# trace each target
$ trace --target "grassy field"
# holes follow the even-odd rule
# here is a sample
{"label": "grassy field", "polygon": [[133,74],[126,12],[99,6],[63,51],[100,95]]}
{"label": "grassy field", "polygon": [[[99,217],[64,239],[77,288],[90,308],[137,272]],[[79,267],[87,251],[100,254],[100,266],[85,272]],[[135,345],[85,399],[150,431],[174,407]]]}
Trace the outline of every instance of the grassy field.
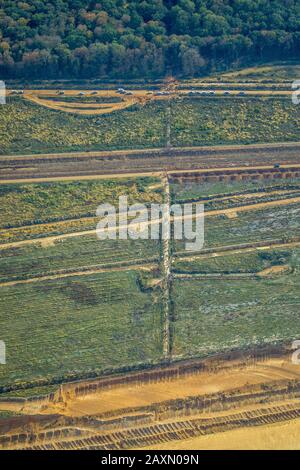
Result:
{"label": "grassy field", "polygon": [[[300,325],[298,313],[300,301],[299,288],[300,248],[285,246],[281,248],[256,249],[250,252],[226,253],[216,256],[194,257],[183,259],[174,258],[172,266],[174,276],[171,289],[172,305],[172,353],[181,357],[191,357],[269,343],[292,340],[300,335]],[[238,212],[232,218],[222,215],[205,217],[205,248],[216,247],[280,239],[284,242],[299,236],[300,220],[300,210],[299,203],[292,203],[284,206],[272,207],[261,207],[257,210]],[[257,181],[178,184],[172,185],[172,198],[173,202],[202,199],[209,210],[263,202],[292,196],[285,191],[296,190],[299,186],[299,179],[284,181]],[[179,241],[175,245],[175,250],[183,251],[183,244]],[[205,278],[205,275],[216,275],[214,279]],[[183,278],[186,273],[189,277]],[[197,278],[196,274],[203,276]],[[243,275],[249,275],[246,279]]]}
{"label": "grassy field", "polygon": [[[221,215],[205,218],[205,241],[204,248],[223,246],[278,239],[283,239],[287,240],[299,236],[300,220],[300,208],[299,204],[291,204],[284,206],[274,207],[252,211],[248,211],[240,212],[236,218],[229,218],[225,215]],[[174,246],[174,252],[181,251],[185,248],[182,241],[175,241]]]}
{"label": "grassy field", "polygon": [[[19,98],[9,98],[7,105],[0,107],[1,154],[5,154],[81,150],[156,147],[164,146],[166,142],[166,118],[167,104],[163,101],[151,103],[143,107],[138,105],[106,115],[93,117],[73,115],[44,108]],[[185,99],[172,103],[172,145],[177,146],[257,143],[300,140],[300,132],[298,124],[300,115],[300,108],[293,105],[290,97],[213,97],[197,99]]]}
{"label": "grassy field", "polygon": [[241,70],[237,70],[230,72],[225,72],[205,78],[205,81],[219,80],[221,82],[255,82],[262,83],[286,81],[290,83],[299,78],[300,70],[300,66],[297,64],[289,63],[261,65],[254,67],[245,68]]}
{"label": "grassy field", "polygon": [[119,180],[107,180],[101,181],[97,180],[27,184],[5,185],[0,186],[0,228],[19,227],[41,223],[45,223],[91,216],[95,216],[98,205],[105,203],[118,204],[118,196],[127,196],[129,205],[138,202],[148,203],[155,202],[162,202],[161,189],[151,187],[160,183],[159,179],[148,177],[142,178]]}
{"label": "grassy field", "polygon": [[300,187],[300,178],[286,178],[288,179],[273,181],[275,180],[229,181],[225,184],[221,181],[215,182],[189,182],[180,184],[176,183],[171,184],[171,198],[173,203],[181,203],[196,200],[206,200],[206,203],[224,198],[231,203],[230,196],[240,197],[240,202],[245,202],[249,199],[257,197],[259,195],[267,198],[271,194],[275,192],[282,191],[286,193],[290,191],[295,191],[295,195]]}
{"label": "grassy field", "polygon": [[175,280],[172,287],[173,297],[173,354],[185,357],[189,357],[211,353],[218,353],[229,349],[242,348],[285,340],[293,340],[300,336],[299,307],[300,303],[299,284],[300,279],[298,273],[278,277],[273,279],[221,280]]}
{"label": "grassy field", "polygon": [[239,273],[256,273],[276,265],[289,265],[293,268],[299,256],[299,250],[295,250],[295,255],[291,250],[285,249],[275,249],[268,251],[256,251],[252,253],[236,254],[229,254],[222,256],[203,259],[200,258],[191,260],[176,260],[173,264],[173,271],[180,273],[201,273],[205,274],[218,273],[222,274]]}
{"label": "grassy field", "polygon": [[161,327],[161,304],[159,290],[140,291],[137,281],[138,274],[132,271],[125,273],[109,273],[56,281],[38,283],[31,285],[2,288],[0,303],[1,312],[0,329],[7,346],[7,366],[0,369],[0,385],[18,384],[31,383],[40,380],[58,380],[69,377],[77,378],[93,373],[98,373],[115,368],[131,367],[160,360],[162,354]]}
{"label": "grassy field", "polygon": [[141,260],[145,260],[150,262],[154,259],[159,260],[160,254],[160,245],[158,241],[154,240],[98,240],[95,234],[56,241],[53,245],[42,247],[38,245],[33,245],[7,249],[1,252],[0,265],[0,282],[4,282],[19,279],[25,279],[33,277],[38,277],[61,272],[67,270],[75,272],[99,267],[103,267],[117,263],[137,263]]}

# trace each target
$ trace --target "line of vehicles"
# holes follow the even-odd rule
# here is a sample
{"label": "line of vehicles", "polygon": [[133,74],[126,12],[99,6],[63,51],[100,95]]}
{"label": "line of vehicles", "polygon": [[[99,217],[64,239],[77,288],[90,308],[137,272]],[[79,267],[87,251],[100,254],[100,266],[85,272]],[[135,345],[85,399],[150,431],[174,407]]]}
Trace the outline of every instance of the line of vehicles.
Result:
{"label": "line of vehicles", "polygon": [[[212,96],[216,94],[216,92],[214,91],[208,91],[192,90],[188,92],[189,97],[190,96],[198,95],[203,96]],[[232,92],[227,90],[226,90],[221,93],[225,96],[228,96],[232,94]],[[240,91],[236,94],[242,96],[246,95],[246,92],[244,91]]]}
{"label": "line of vehicles", "polygon": [[[212,96],[216,94],[216,91],[195,90],[191,90],[186,94],[189,96]],[[164,96],[172,94],[171,92],[167,91],[158,91],[154,92],[150,91],[146,94],[157,96]],[[133,92],[122,88],[118,88],[116,92],[122,95],[133,95]],[[11,90],[11,95],[24,95],[24,90]],[[226,90],[221,93],[225,96],[228,96],[232,94],[232,91]],[[66,93],[62,90],[57,90],[56,94],[62,96]],[[246,91],[239,91],[236,95],[242,96],[246,95]],[[83,96],[87,93],[80,91],[82,92],[78,92],[78,96]],[[91,91],[90,94],[93,95],[97,95],[98,91]]]}
{"label": "line of vehicles", "polygon": [[[208,91],[202,90],[204,91],[196,90],[191,90],[186,94],[189,96],[211,96],[216,95],[216,91]],[[172,92],[165,90],[167,91],[157,91],[155,92],[151,91],[147,92],[147,94],[157,96],[165,96],[170,95],[173,93]],[[116,93],[130,95],[134,94],[130,91],[127,91],[123,88],[119,88]],[[225,96],[231,95],[233,93],[230,91],[226,90],[221,93]],[[246,91],[239,91],[236,95],[242,96],[246,95]]]}

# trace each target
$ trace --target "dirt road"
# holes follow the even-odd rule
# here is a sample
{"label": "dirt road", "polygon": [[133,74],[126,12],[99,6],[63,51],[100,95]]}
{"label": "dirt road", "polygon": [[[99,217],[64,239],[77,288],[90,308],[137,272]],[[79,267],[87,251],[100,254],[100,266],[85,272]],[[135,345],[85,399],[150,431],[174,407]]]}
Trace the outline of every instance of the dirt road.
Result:
{"label": "dirt road", "polygon": [[273,169],[275,164],[280,163],[282,168],[300,167],[300,142],[294,143],[262,144],[258,145],[203,147],[135,150],[108,152],[83,152],[60,154],[49,154],[14,156],[0,156],[0,184],[24,182],[61,181],[88,179],[114,178],[146,176],[158,176],[162,174],[183,173],[194,172],[257,169]]}
{"label": "dirt road", "polygon": [[[207,211],[204,213],[204,217],[212,217],[220,215],[224,215],[228,217],[235,216],[240,212],[258,210],[298,203],[300,202],[300,197],[284,199],[261,203],[244,205],[228,209],[220,209],[211,211]],[[11,242],[3,244],[0,244],[0,250],[4,250],[10,248],[14,248],[38,243],[45,247],[53,244],[57,241],[69,238],[91,235],[97,236],[96,229],[90,230],[67,233],[59,235],[47,237],[25,240],[17,242]],[[162,219],[157,219],[146,222],[130,223],[130,228],[135,229],[142,230],[146,227],[152,224],[156,224]],[[190,215],[171,217],[171,221],[195,219],[196,215]],[[108,232],[116,229],[110,227],[101,230]],[[123,226],[118,227],[126,229],[127,225]],[[203,217],[202,213],[199,217]]]}

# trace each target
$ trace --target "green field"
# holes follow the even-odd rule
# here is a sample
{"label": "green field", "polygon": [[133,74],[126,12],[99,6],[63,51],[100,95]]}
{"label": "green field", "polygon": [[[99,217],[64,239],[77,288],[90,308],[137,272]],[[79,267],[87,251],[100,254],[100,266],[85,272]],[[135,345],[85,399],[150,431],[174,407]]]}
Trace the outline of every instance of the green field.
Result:
{"label": "green field", "polygon": [[[78,150],[160,147],[166,145],[166,102],[154,102],[143,107],[135,105],[130,108],[101,116],[90,117],[69,114],[44,108],[19,98],[10,98],[7,105],[0,107],[1,154],[50,152]],[[178,100],[172,104],[172,145],[178,146],[257,143],[300,140],[300,132],[298,124],[300,116],[300,108],[293,105],[290,97],[234,97],[214,97]]]}
{"label": "green field", "polygon": [[[183,258],[174,257],[172,267],[174,277],[171,290],[172,304],[172,352],[174,356],[185,357],[201,356],[227,350],[244,348],[283,341],[291,341],[300,335],[299,307],[300,301],[299,288],[300,248],[286,246],[260,249],[250,251],[240,249],[238,253],[223,252],[217,255],[195,256],[191,252],[188,259],[182,242],[175,242],[172,250],[182,252]],[[284,243],[299,237],[300,219],[300,203],[292,203],[283,206],[262,208],[240,212],[233,219],[223,215],[205,217],[205,248],[219,248],[231,245],[248,244],[274,240],[280,240]],[[197,183],[172,185],[172,198],[173,202],[203,199],[208,210],[231,207],[283,199],[292,196],[281,192],[296,189],[295,196],[299,185],[299,180],[280,181],[272,181]],[[267,275],[261,272],[273,268]],[[215,278],[209,278],[213,274]]]}
{"label": "green field", "polygon": [[173,354],[185,357],[201,356],[211,353],[218,353],[230,349],[243,348],[281,341],[291,341],[300,336],[299,310],[300,302],[299,283],[300,279],[299,272],[288,275],[280,276],[274,279],[220,280],[190,279],[186,281],[176,279],[173,284],[173,320],[172,324],[173,336]]}
{"label": "green field", "polygon": [[123,367],[128,368],[160,360],[162,352],[161,329],[161,304],[159,290],[140,291],[137,281],[138,274],[134,271],[123,273],[107,273],[56,281],[42,282],[30,285],[1,288],[0,309],[1,313],[0,328],[2,336],[5,340],[7,349],[7,365],[0,369],[0,386],[12,384],[36,383],[40,380],[58,381],[63,378],[78,378],[92,374]]}
{"label": "green field", "polygon": [[[1,251],[0,264],[0,282],[23,280],[39,277],[72,273],[67,277],[10,286],[1,286],[0,307],[0,329],[7,348],[7,365],[0,369],[0,386],[16,388],[10,393],[14,396],[31,396],[48,393],[49,385],[65,380],[95,375],[121,368],[129,369],[141,365],[160,361],[162,353],[162,320],[161,289],[152,285],[152,279],[160,277],[159,266],[161,251],[160,242],[155,240],[98,240],[95,234],[74,237],[43,244],[38,241],[34,244],[6,248]],[[0,190],[1,205],[0,220],[2,242],[39,237],[42,241],[46,236],[86,229],[95,230],[97,221],[93,216],[99,204],[108,202],[117,206],[119,195],[128,195],[129,204],[137,201],[146,203],[161,202],[163,197],[159,178],[138,178],[125,181],[91,181],[26,184],[2,186]],[[155,262],[155,271],[141,272],[129,266]],[[103,273],[83,274],[87,271],[110,267],[116,270]],[[126,267],[126,271],[118,271],[119,267]],[[88,217],[82,223],[81,217]]]}
{"label": "green field", "polygon": [[[212,182],[193,182],[193,181],[180,184],[176,183],[171,183],[171,197],[173,203],[180,203],[197,200],[206,200],[207,203],[225,198],[230,202],[230,196],[239,196],[241,199],[240,203],[247,194],[247,198],[244,202],[248,201],[249,193],[253,199],[255,198],[257,193],[265,193],[265,198],[267,198],[269,194],[275,191],[283,191],[287,192],[294,190],[296,194],[300,186],[300,178],[288,178],[280,181],[268,180],[259,180],[229,181],[224,184],[224,181]],[[258,200],[254,202],[259,202]]]}
{"label": "green field", "polygon": [[189,260],[176,260],[173,264],[173,271],[180,273],[201,273],[205,274],[218,273],[222,274],[239,273],[257,273],[272,266],[285,265],[289,265],[293,268],[299,257],[299,250],[294,250],[294,254],[291,250],[285,249],[272,249],[274,250],[262,251],[258,250],[250,253],[238,254],[225,254],[222,256],[206,258],[202,259],[200,258]]}
{"label": "green field", "polygon": [[150,202],[162,202],[161,189],[151,187],[161,182],[158,178],[147,177],[143,178],[120,180],[107,180],[101,181],[97,180],[62,182],[53,182],[30,184],[13,184],[0,186],[0,228],[19,227],[41,223],[45,223],[91,216],[95,216],[98,205],[105,203],[117,205],[119,196],[127,196],[129,205],[135,202],[151,203]]}
{"label": "green field", "polygon": [[[0,283],[16,282],[16,285],[0,285],[0,330],[7,349],[7,365],[0,368],[0,390],[2,396],[25,397],[42,395],[53,391],[63,381],[90,378],[119,370],[128,370],[164,362],[167,357],[163,354],[165,321],[164,251],[160,240],[98,240],[95,234],[82,235],[56,240],[45,240],[46,236],[96,228],[95,209],[102,202],[116,203],[119,195],[127,194],[130,202],[160,202],[164,200],[163,186],[158,178],[140,178],[126,181],[93,181],[5,185],[0,188],[1,205],[0,220],[2,243],[33,238],[34,243],[1,248],[0,267]],[[299,308],[299,282],[300,248],[286,246],[272,247],[234,254],[224,251],[220,256],[195,256],[185,251],[182,242],[170,243],[172,275],[170,279],[169,306],[171,361],[179,357],[192,357],[280,341],[289,341],[300,335]],[[294,203],[245,211],[230,219],[225,214],[205,217],[205,248],[212,250],[226,246],[281,239],[282,244],[300,236],[300,204]],[[270,201],[298,195],[299,179],[287,180],[171,185],[172,202],[203,199],[209,210]],[[53,279],[31,279],[52,275]],[[276,270],[267,274],[263,271],[272,267]],[[181,250],[183,258],[177,257]]]}
{"label": "green field", "polygon": [[[228,218],[223,214],[211,217],[206,217],[204,226],[205,238],[204,248],[224,246],[271,240],[283,239],[287,241],[295,237],[299,237],[300,221],[300,205],[296,203],[278,207],[264,208],[264,209],[239,212],[237,218]],[[173,245],[174,252],[180,252],[184,250],[184,243],[181,241],[175,241]]]}
{"label": "green field", "polygon": [[145,262],[158,261],[160,257],[160,245],[158,241],[154,240],[100,240],[94,235],[86,235],[57,241],[52,245],[44,247],[39,246],[39,244],[7,249],[2,251],[0,261],[0,282],[44,276],[61,272],[68,270],[72,272],[81,271],[117,264],[133,264],[138,263],[141,259]]}

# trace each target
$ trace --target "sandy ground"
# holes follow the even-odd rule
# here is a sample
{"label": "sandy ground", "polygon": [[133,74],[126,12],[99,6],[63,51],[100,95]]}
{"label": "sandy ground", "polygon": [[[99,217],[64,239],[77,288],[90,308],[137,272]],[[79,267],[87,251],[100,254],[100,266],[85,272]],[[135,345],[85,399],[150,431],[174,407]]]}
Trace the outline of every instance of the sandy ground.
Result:
{"label": "sandy ground", "polygon": [[191,439],[170,442],[150,447],[144,449],[163,450],[253,450],[300,450],[300,419],[266,426],[247,428],[243,428],[231,431],[203,436]]}
{"label": "sandy ground", "polygon": [[97,414],[130,407],[144,406],[172,399],[215,393],[249,385],[289,379],[300,379],[300,366],[293,365],[289,356],[274,358],[262,361],[254,361],[247,366],[238,366],[234,360],[225,362],[226,369],[221,369],[214,372],[207,371],[196,374],[191,374],[178,378],[147,383],[136,383],[116,386],[79,397],[72,396],[72,391],[64,403],[28,402],[28,404],[0,401],[0,410],[8,410],[21,412],[26,414],[39,413],[47,414],[60,413],[69,416],[80,416]]}
{"label": "sandy ground", "polygon": [[[205,372],[167,381],[162,381],[155,383],[130,385],[122,386],[90,394],[84,397],[74,398],[67,402],[67,406],[60,410],[63,414],[71,416],[80,416],[92,414],[97,414],[105,412],[129,407],[144,406],[167,400],[186,397],[190,396],[214,393],[244,386],[247,384],[255,384],[278,380],[300,378],[300,368],[292,364],[288,357],[287,359],[271,359],[265,362],[257,363],[247,367],[227,370],[222,370],[215,373]],[[48,413],[56,410],[55,406],[53,411],[51,406],[44,409],[43,412]]]}
{"label": "sandy ground", "polygon": [[[54,225],[66,225],[72,222],[86,222],[97,221],[97,216],[88,216],[90,217],[85,217],[69,219],[65,220],[59,220],[54,222],[34,224],[28,225],[23,225],[19,227],[12,227],[8,229],[4,229],[0,230],[0,235],[4,235],[6,231],[13,232],[17,232],[21,229],[31,229],[36,226],[43,228],[51,227],[49,226]],[[276,191],[252,193],[248,193],[236,195],[232,195],[226,196],[219,198],[215,198],[209,199],[209,202],[216,202],[225,201],[229,199],[241,199],[256,198],[265,197],[271,195],[287,195],[300,192],[296,189],[291,190],[280,190]],[[162,184],[159,183],[154,185],[149,186],[149,190],[157,189],[162,187]],[[199,203],[203,203],[204,204],[208,202],[208,199],[200,200],[202,199],[196,201]]]}

